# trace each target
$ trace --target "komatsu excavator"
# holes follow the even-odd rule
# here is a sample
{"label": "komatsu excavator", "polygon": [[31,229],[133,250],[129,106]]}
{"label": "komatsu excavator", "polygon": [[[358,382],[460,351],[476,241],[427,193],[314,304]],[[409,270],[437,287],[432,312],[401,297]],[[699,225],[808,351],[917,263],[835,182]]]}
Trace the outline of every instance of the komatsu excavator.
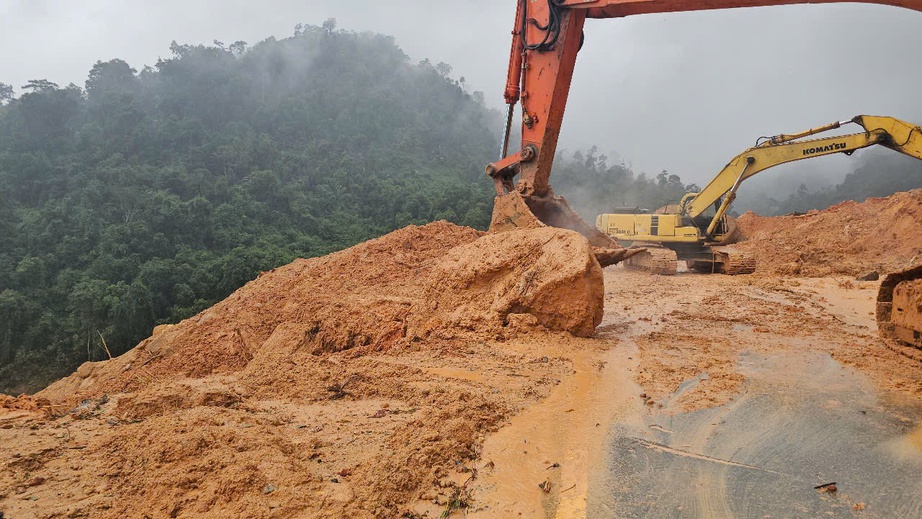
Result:
{"label": "komatsu excavator", "polygon": [[[610,265],[628,259],[643,249],[624,249],[617,241],[581,219],[563,198],[554,194],[549,181],[577,54],[583,43],[583,27],[586,19],[618,18],[642,14],[815,3],[842,3],[846,2],[888,5],[922,12],[922,0],[517,0],[506,86],[504,95],[508,110],[499,160],[486,166],[486,172],[493,179],[496,190],[491,228],[494,232],[547,225],[578,231],[589,240],[601,266]],[[917,281],[922,273],[912,270],[900,274],[890,295],[880,294],[885,301],[878,303],[898,308],[894,293],[906,294],[917,310],[922,304],[918,291],[901,289]],[[521,102],[521,145],[510,153],[509,142],[515,106]],[[917,311],[909,333],[918,340],[922,325]],[[898,322],[891,314],[886,321],[879,321],[882,327]]]}
{"label": "komatsu excavator", "polygon": [[[647,251],[628,258],[627,264],[661,275],[676,274],[677,260],[684,260],[691,270],[729,274],[745,274],[754,272],[755,257],[729,246],[737,240],[736,224],[727,213],[743,181],[769,168],[790,162],[842,153],[849,155],[860,149],[879,145],[922,160],[922,127],[890,117],[858,115],[850,120],[837,122],[794,134],[783,134],[761,139],[756,145],[733,158],[709,183],[700,193],[687,193],[677,205],[670,205],[651,214],[614,213],[598,215],[596,228],[621,242],[628,242],[645,247]],[[849,123],[862,126],[863,132],[846,135],[808,139],[804,138],[839,129]]]}

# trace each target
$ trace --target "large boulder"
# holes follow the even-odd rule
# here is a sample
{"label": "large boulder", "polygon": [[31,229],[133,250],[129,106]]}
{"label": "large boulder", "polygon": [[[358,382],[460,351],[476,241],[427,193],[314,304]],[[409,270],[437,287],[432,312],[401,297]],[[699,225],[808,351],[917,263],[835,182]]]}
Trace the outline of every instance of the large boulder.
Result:
{"label": "large boulder", "polygon": [[434,266],[425,285],[423,297],[414,307],[408,323],[408,336],[420,337],[446,329],[486,330],[512,323],[534,322],[548,329],[566,331],[578,336],[590,336],[603,317],[604,286],[602,270],[587,239],[575,232],[557,228],[544,227],[533,229],[523,229],[486,235],[471,243],[454,248]]}

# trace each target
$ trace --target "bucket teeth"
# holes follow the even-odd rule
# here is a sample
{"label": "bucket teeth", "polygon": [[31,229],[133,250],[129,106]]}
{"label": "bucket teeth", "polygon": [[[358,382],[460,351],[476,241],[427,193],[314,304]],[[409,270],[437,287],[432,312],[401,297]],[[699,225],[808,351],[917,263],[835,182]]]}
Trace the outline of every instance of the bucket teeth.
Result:
{"label": "bucket teeth", "polygon": [[515,229],[532,228],[547,226],[562,228],[577,232],[589,240],[599,264],[604,267],[618,263],[638,253],[640,251],[622,247],[617,241],[585,222],[570,206],[565,198],[551,194],[540,197],[533,196],[526,198],[516,191],[495,197],[490,232],[501,232]]}

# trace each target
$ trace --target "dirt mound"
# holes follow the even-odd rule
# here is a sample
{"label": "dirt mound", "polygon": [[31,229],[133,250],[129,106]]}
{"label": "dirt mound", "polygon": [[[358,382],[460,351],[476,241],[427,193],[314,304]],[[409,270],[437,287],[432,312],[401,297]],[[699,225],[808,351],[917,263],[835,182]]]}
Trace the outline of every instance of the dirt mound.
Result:
{"label": "dirt mound", "polygon": [[83,364],[75,374],[49,386],[41,394],[44,398],[77,400],[148,387],[152,381],[179,376],[195,378],[242,370],[264,351],[303,351],[319,355],[357,349],[359,354],[383,351],[428,337],[450,339],[459,334],[497,336],[509,325],[537,325],[588,337],[601,320],[603,309],[603,284],[601,270],[587,241],[575,232],[552,228],[513,231],[496,235],[484,235],[474,230],[440,222],[420,227],[411,226],[329,256],[296,262],[263,274],[215,306],[174,326],[158,327],[154,335],[116,360]]}
{"label": "dirt mound", "polygon": [[115,361],[84,364],[75,374],[50,386],[41,395],[50,398],[65,398],[76,393],[83,398],[95,397],[107,392],[129,391],[148,386],[152,380],[180,376],[196,378],[243,369],[260,349],[277,347],[302,348],[313,353],[334,352],[360,347],[378,351],[386,349],[403,336],[406,317],[422,289],[422,283],[431,268],[451,248],[477,240],[483,233],[439,221],[423,227],[411,226],[325,257],[303,260],[266,272],[211,308],[174,326],[163,329]]}
{"label": "dirt mound", "polygon": [[0,409],[15,411],[44,411],[49,410],[50,402],[46,399],[32,397],[28,395],[21,395],[17,397],[13,397],[8,395],[0,394]]}
{"label": "dirt mound", "polygon": [[747,240],[737,246],[756,254],[758,264],[757,271],[774,274],[820,277],[831,275],[857,275],[870,271],[888,272],[902,269],[922,261],[922,241],[919,237],[922,230],[922,190],[914,190],[883,198],[871,198],[862,203],[851,201],[841,203],[822,211],[811,211],[805,214],[774,217],[763,217],[747,212],[738,219],[738,223]]}
{"label": "dirt mound", "polygon": [[512,322],[534,322],[549,329],[568,331],[578,336],[590,336],[601,321],[603,313],[604,285],[602,271],[586,239],[574,232],[547,227],[531,230],[494,234],[454,249],[434,268],[428,279],[422,305],[418,306],[411,321],[414,325],[411,332],[426,335],[430,329],[454,328],[482,329]]}
{"label": "dirt mound", "polygon": [[[110,361],[83,364],[76,372],[38,394],[42,400],[0,401],[5,408],[23,408],[37,401],[60,417],[43,425],[52,435],[13,442],[20,451],[32,445],[37,461],[24,470],[11,470],[0,481],[19,498],[54,496],[61,506],[43,513],[123,517],[151,511],[174,517],[207,513],[230,516],[389,517],[400,515],[417,496],[443,503],[458,483],[450,477],[455,468],[469,470],[485,434],[518,408],[545,395],[568,368],[569,360],[510,353],[501,342],[542,330],[529,341],[567,344],[569,335],[550,333],[558,329],[589,336],[602,317],[603,275],[586,239],[571,231],[543,228],[492,235],[442,222],[419,227],[412,226],[328,256],[293,263],[265,273],[213,307],[174,326],[162,326],[130,352]],[[34,490],[28,483],[39,472],[43,480]],[[86,482],[87,487],[71,488],[70,479]]]}

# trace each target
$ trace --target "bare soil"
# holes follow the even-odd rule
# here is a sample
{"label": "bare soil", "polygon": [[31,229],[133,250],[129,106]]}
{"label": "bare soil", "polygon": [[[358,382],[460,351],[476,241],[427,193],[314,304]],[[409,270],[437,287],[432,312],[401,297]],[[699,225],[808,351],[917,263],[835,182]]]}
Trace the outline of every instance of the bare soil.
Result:
{"label": "bare soil", "polygon": [[544,397],[569,369],[568,348],[561,346],[555,356],[510,347],[521,336],[536,344],[552,340],[568,344],[575,334],[590,335],[602,317],[602,272],[586,240],[574,232],[545,228],[489,236],[440,221],[423,227],[409,227],[327,257],[298,261],[262,275],[210,309],[175,326],[158,327],[152,336],[118,359],[88,364],[33,397],[5,398],[0,456],[9,461],[0,481],[0,510],[42,516],[192,516],[207,513],[225,516],[391,517],[410,512],[407,504],[421,497],[447,505],[459,484],[448,475],[469,471],[486,435],[517,410]]}
{"label": "bare soil", "polygon": [[[740,218],[763,267],[751,276],[698,275],[654,276],[612,267],[599,270],[585,242],[567,231],[544,229],[490,236],[443,222],[405,229],[326,257],[299,261],[260,276],[214,307],[173,327],[159,327],[151,338],[118,359],[86,365],[35,396],[0,397],[0,510],[8,517],[145,517],[244,516],[251,517],[434,517],[463,508],[471,516],[586,517],[592,477],[606,462],[600,453],[612,424],[638,421],[645,413],[682,414],[725,405],[746,390],[747,375],[739,360],[748,353],[825,353],[871,383],[886,401],[919,402],[922,397],[922,366],[881,346],[872,315],[878,282],[855,282],[856,272],[900,265],[919,252],[922,193],[914,192],[860,204],[844,204],[808,217]],[[902,241],[879,232],[885,225],[868,223],[872,213],[888,219]],[[886,249],[872,256],[863,245],[875,236]],[[846,234],[834,223],[851,222]]]}
{"label": "bare soil", "polygon": [[862,203],[847,201],[821,211],[812,210],[805,214],[776,217],[762,217],[748,211],[738,219],[739,228],[748,240],[738,246],[756,254],[759,271],[772,274],[818,277],[833,275],[855,276],[872,271],[883,273],[907,268],[922,262],[922,241],[919,229],[922,218],[922,188],[913,191],[898,193],[888,198],[871,198]]}

